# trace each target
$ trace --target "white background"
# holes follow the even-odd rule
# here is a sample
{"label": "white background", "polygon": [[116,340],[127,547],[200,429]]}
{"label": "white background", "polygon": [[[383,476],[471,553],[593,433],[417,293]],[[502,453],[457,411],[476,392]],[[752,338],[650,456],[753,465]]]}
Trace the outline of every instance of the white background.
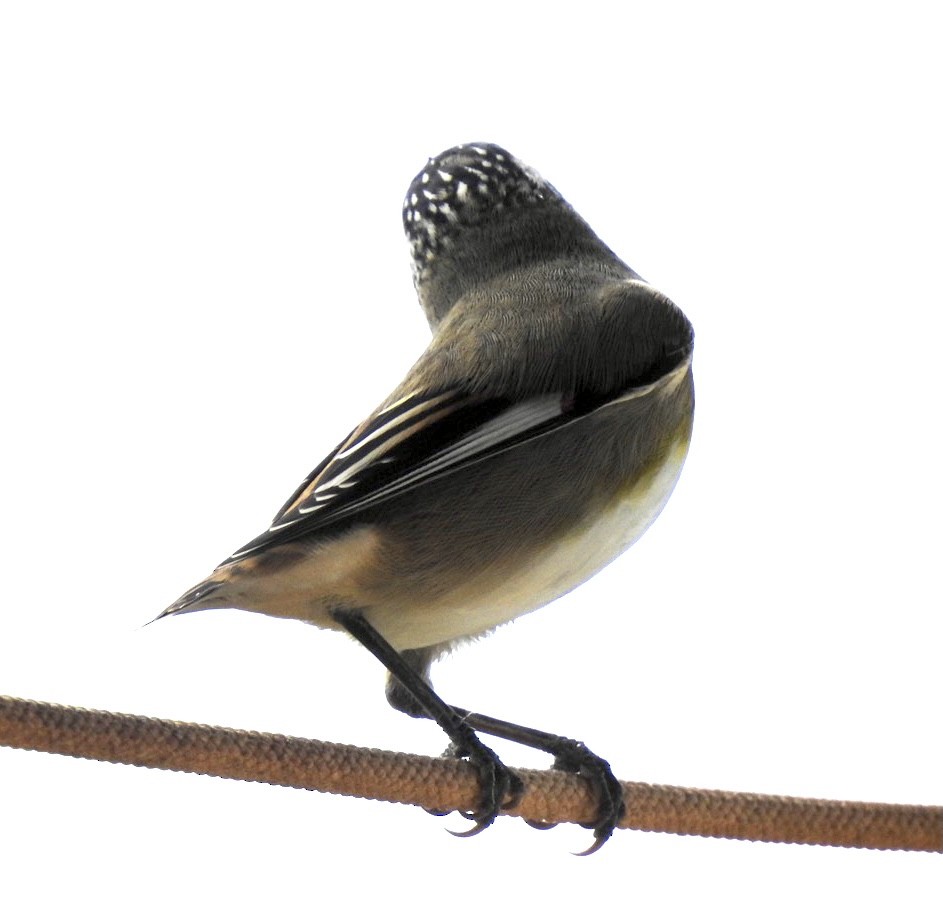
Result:
{"label": "white background", "polygon": [[[140,626],[264,526],[297,482],[400,378],[429,337],[411,285],[399,211],[406,186],[428,156],[463,140],[495,140],[538,169],[633,267],[682,306],[696,328],[697,421],[689,462],[666,512],[632,551],[579,591],[443,661],[434,674],[443,696],[459,704],[585,739],[624,779],[849,799],[943,804],[940,729],[940,450],[941,232],[940,53],[931,5],[811,4],[577,4],[560,11],[508,3],[336,5],[166,3],[5,4],[0,15],[0,242],[3,570],[0,616],[0,693],[432,754],[445,744],[437,730],[387,710],[381,667],[345,637],[255,615],[217,611]],[[575,859],[590,834],[574,826],[540,834],[509,818],[471,841],[446,835],[461,818],[434,819],[418,809],[0,749],[0,868],[8,917],[292,917],[590,917],[939,918],[941,857],[732,842],[621,831],[595,858]],[[509,764],[546,764],[547,759],[501,745]]]}

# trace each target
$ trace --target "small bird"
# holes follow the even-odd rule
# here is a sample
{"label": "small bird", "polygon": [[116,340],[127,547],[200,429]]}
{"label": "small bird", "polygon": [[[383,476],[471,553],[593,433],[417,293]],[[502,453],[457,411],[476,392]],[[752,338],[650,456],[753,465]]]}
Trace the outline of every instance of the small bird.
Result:
{"label": "small bird", "polygon": [[410,715],[433,718],[451,738],[450,751],[476,766],[482,786],[469,835],[482,830],[522,794],[522,783],[477,736],[482,733],[523,743],[552,754],[557,768],[581,774],[591,783],[600,803],[590,853],[607,841],[624,812],[623,792],[608,763],[575,740],[512,724],[447,704],[431,689],[430,665],[447,650],[562,596],[604,567],[634,542],[660,513],[678,478],[689,446],[693,415],[693,329],[681,310],[621,261],[550,184],[504,149],[488,142],[455,146],[430,159],[408,188],[402,213],[418,296],[433,333],[432,341],[396,389],[317,466],[284,504],[267,530],[238,550],[160,615],[219,608],[243,609],[349,632],[388,668],[387,697],[393,707]]}

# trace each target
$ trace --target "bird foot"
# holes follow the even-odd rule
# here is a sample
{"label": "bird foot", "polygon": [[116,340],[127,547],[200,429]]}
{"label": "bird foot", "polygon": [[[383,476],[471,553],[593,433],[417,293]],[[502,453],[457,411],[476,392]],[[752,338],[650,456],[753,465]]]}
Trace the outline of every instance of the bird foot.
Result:
{"label": "bird foot", "polygon": [[468,760],[478,771],[480,787],[479,801],[475,809],[461,814],[474,823],[472,828],[461,832],[449,831],[456,837],[471,837],[490,827],[503,809],[513,808],[519,802],[524,790],[524,784],[517,774],[505,766],[494,752],[478,740],[476,736],[472,735],[461,745],[450,744],[442,756]]}
{"label": "bird foot", "polygon": [[589,847],[577,856],[587,856],[597,851],[606,843],[625,814],[626,808],[624,791],[621,784],[612,772],[609,763],[588,749],[584,743],[569,739],[560,739],[561,744],[555,751],[554,769],[576,774],[589,781],[599,803],[599,809],[595,820],[582,826],[593,829],[595,842]]}

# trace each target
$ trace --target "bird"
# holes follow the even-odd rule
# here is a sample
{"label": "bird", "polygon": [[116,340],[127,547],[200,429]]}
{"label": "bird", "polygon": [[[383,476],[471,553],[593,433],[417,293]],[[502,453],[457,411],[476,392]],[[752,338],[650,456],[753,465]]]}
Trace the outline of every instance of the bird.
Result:
{"label": "bird", "polygon": [[479,737],[483,734],[521,742],[554,756],[554,767],[584,776],[599,802],[590,854],[606,842],[625,813],[624,793],[608,762],[574,739],[490,717],[446,703],[431,686],[430,667],[442,654],[570,592],[634,544],[661,511],[678,480],[691,440],[694,407],[692,326],[682,311],[614,254],[555,188],[532,168],[495,143],[461,143],[430,158],[408,187],[402,211],[415,288],[433,339],[392,393],[322,460],[286,501],[266,530],[236,551],[158,617],[226,607],[294,619],[350,634],[387,667],[387,701],[403,714],[434,719],[450,738],[449,752],[473,764],[481,784],[468,835],[480,832],[522,797],[523,783]]}

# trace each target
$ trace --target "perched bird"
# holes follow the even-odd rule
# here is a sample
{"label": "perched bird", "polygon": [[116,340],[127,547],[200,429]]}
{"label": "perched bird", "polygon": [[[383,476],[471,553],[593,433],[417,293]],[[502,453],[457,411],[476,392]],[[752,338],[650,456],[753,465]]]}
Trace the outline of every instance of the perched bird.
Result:
{"label": "perched bird", "polygon": [[521,795],[521,782],[476,735],[476,731],[519,741],[555,755],[557,767],[585,775],[600,798],[593,851],[608,839],[624,811],[622,791],[607,763],[574,740],[523,727],[445,704],[429,684],[429,667],[437,655],[562,596],[613,560],[640,536],[664,506],[678,478],[689,444],[693,418],[692,328],[682,311],[616,257],[551,185],[500,146],[473,142],[433,156],[409,187],[402,212],[419,300],[434,334],[431,342],[394,392],[323,460],[289,498],[267,530],[234,553],[161,615],[215,608],[238,608],[348,631],[389,668],[387,698],[399,711],[434,718],[450,737],[453,751],[478,767],[482,793],[471,834],[491,824],[501,807]]}

